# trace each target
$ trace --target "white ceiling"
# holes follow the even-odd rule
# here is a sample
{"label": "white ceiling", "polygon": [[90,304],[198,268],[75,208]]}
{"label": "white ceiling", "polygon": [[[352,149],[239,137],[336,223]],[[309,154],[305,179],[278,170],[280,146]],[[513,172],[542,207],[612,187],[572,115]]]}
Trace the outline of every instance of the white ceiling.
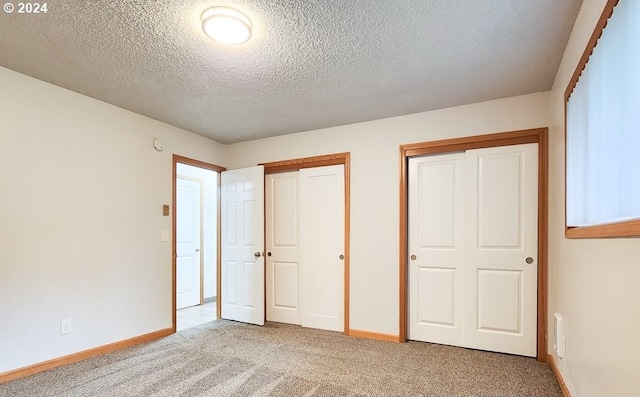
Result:
{"label": "white ceiling", "polygon": [[[205,136],[228,143],[358,122],[549,90],[579,8],[581,0],[263,0],[224,1],[136,0],[48,0],[48,13],[38,15],[0,14],[0,65]],[[199,20],[203,9],[215,5],[230,5],[244,12],[253,21],[254,35],[249,42],[239,46],[220,45],[203,34]]]}

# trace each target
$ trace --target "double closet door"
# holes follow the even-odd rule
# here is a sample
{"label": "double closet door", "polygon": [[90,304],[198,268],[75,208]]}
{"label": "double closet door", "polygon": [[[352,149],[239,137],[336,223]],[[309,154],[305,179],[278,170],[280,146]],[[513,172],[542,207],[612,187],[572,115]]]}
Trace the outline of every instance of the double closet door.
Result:
{"label": "double closet door", "polygon": [[340,331],[344,330],[344,242],[345,208],[344,165],[300,169],[299,171],[265,175],[266,252],[266,320],[301,325],[306,327]]}
{"label": "double closet door", "polygon": [[409,159],[409,339],[530,356],[536,356],[537,304],[537,272],[538,144],[525,144],[414,158]]}

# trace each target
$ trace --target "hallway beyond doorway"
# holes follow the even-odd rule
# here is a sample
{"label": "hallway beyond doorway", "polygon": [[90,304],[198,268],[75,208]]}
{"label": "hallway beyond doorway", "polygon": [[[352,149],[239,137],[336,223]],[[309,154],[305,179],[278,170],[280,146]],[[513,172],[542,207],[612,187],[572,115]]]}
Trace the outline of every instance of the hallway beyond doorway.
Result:
{"label": "hallway beyond doorway", "polygon": [[177,311],[177,324],[176,331],[180,331],[185,329],[194,327],[216,320],[216,302],[214,299],[213,301],[200,305],[193,306],[178,310]]}

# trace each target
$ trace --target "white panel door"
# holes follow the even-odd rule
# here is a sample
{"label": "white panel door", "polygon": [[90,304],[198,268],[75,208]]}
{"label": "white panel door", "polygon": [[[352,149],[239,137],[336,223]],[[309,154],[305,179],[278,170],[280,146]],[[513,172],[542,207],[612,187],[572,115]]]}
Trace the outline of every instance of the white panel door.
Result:
{"label": "white panel door", "polygon": [[266,248],[267,252],[266,263],[266,297],[267,301],[266,310],[266,320],[300,325],[299,295],[300,295],[298,270],[299,266],[298,219],[298,171],[285,173],[274,174],[265,176],[266,202],[266,224],[268,229],[266,235]]}
{"label": "white panel door", "polygon": [[475,298],[467,300],[466,321],[466,342],[468,347],[529,356],[536,356],[537,314],[537,261],[538,243],[537,239],[538,179],[538,144],[527,144],[467,151],[466,184],[466,208],[467,240],[466,263],[468,267],[466,290],[468,295]]}
{"label": "white panel door", "polygon": [[200,225],[201,215],[201,181],[178,177],[176,183],[176,303],[177,309],[201,304],[201,229]]}
{"label": "white panel door", "polygon": [[464,153],[451,154],[414,158],[409,159],[409,256],[409,318],[408,337],[411,339],[460,346],[464,346],[464,173],[465,157]]}
{"label": "white panel door", "polygon": [[222,256],[221,283],[222,293],[221,318],[262,325],[265,319],[264,306],[264,258],[262,254],[264,241],[264,168],[260,166],[221,172],[221,224]]}
{"label": "white panel door", "polygon": [[299,171],[300,225],[299,243],[300,247],[300,264],[299,268],[301,296],[301,325],[308,327],[340,331],[344,330],[344,232],[345,206],[344,165],[331,166],[303,169]]}

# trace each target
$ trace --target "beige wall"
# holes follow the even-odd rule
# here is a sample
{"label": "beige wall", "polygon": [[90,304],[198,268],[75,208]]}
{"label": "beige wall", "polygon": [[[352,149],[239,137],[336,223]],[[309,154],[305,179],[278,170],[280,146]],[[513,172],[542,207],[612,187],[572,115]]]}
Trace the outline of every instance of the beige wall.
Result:
{"label": "beige wall", "polygon": [[265,162],[341,152],[351,152],[351,222],[350,325],[352,329],[397,335],[399,330],[399,292],[398,265],[399,246],[399,146],[403,144],[548,126],[549,99],[548,93],[540,93],[441,110],[259,140],[231,145],[228,149],[228,168],[239,168]]}
{"label": "beige wall", "polygon": [[[398,146],[407,143],[538,127],[548,125],[548,93],[543,93],[249,142],[226,147],[193,134],[0,67],[0,87],[5,94],[0,99],[0,173],[2,184],[0,199],[0,268],[2,275],[0,294],[0,314],[5,325],[0,328],[0,350],[7,359],[0,360],[0,373],[171,326],[171,245],[160,241],[161,230],[171,230],[170,217],[161,217],[161,205],[171,201],[171,153],[236,168],[268,161],[347,151],[352,153],[352,185],[351,328],[390,334],[398,333]],[[59,336],[59,320],[71,318],[73,333]],[[166,149],[156,153],[151,144],[154,137],[163,138]]]}
{"label": "beige wall", "polygon": [[[573,396],[609,396],[640,395],[640,304],[640,239],[602,239],[568,240],[564,238],[564,107],[563,98],[564,92],[605,5],[605,0],[590,0],[583,3],[556,78],[552,93],[552,122],[550,128],[550,190],[549,305],[550,313],[557,312],[563,316],[566,336],[566,353],[563,359],[556,359],[562,374]],[[553,347],[550,339],[549,348],[550,353]]]}
{"label": "beige wall", "polygon": [[[171,242],[161,242],[161,231],[171,231],[171,217],[162,217],[162,205],[171,201],[172,153],[224,165],[224,146],[193,134],[0,67],[0,242],[0,373],[58,357],[170,327],[171,323]],[[60,336],[59,320],[71,318],[73,333]],[[153,137],[163,138],[166,150],[157,153],[152,146]]]}

